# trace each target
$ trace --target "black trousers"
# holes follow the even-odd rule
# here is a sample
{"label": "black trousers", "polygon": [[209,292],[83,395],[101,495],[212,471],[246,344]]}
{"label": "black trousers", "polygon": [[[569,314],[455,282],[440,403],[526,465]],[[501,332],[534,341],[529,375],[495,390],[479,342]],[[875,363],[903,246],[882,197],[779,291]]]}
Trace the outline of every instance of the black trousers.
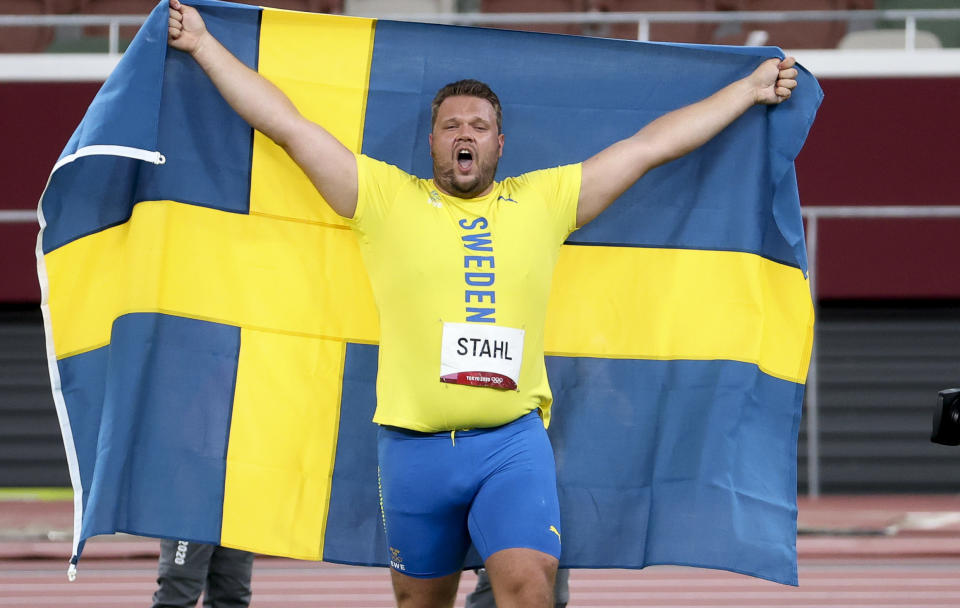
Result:
{"label": "black trousers", "polygon": [[161,543],[161,549],[158,570],[158,588],[154,594],[152,608],[194,608],[202,592],[204,596],[203,607],[208,608],[247,608],[251,598],[251,580],[254,555],[249,552],[212,545],[163,539]]}

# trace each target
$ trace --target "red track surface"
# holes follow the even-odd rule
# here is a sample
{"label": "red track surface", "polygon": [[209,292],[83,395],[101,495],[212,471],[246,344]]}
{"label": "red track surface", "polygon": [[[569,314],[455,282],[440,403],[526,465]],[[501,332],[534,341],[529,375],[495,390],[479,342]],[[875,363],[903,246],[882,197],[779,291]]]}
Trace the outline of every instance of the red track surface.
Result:
{"label": "red track surface", "polygon": [[[641,571],[605,570],[578,570],[571,573],[571,606],[620,607],[786,607],[803,608],[847,606],[897,608],[956,607],[960,602],[960,558],[912,558],[893,560],[858,559],[852,560],[801,560],[799,588],[792,588],[736,574],[686,568],[654,567]],[[0,607],[72,606],[82,608],[121,606],[147,606],[154,587],[156,561],[146,557],[118,561],[98,560],[85,563],[76,582],[67,583],[63,561],[43,560],[4,561],[0,567]],[[295,608],[386,608],[394,605],[386,570],[318,564],[263,557],[255,565],[253,606]],[[476,579],[469,572],[463,576],[458,607]]]}
{"label": "red track surface", "polygon": [[[731,573],[690,568],[653,567],[640,571],[610,570],[578,570],[571,573],[571,606],[618,607],[785,607],[789,608],[852,607],[903,608],[955,607],[960,605],[960,496],[860,496],[800,500],[798,551],[800,556],[800,587],[794,588]],[[147,606],[155,584],[157,541],[130,538],[97,538],[88,543],[77,581],[68,583],[65,575],[70,543],[61,540],[72,519],[69,504],[0,502],[0,608],[15,607],[73,606],[78,607]],[[260,557],[254,567],[254,606],[288,608],[385,608],[394,605],[387,572],[383,569],[351,567]],[[463,576],[458,607],[476,580],[469,572]]]}

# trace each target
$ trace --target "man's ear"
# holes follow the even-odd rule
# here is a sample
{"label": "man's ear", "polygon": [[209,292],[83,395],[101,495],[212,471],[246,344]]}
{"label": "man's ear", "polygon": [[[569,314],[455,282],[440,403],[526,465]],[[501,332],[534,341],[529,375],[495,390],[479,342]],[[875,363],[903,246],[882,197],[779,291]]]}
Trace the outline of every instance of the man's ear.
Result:
{"label": "man's ear", "polygon": [[503,153],[504,141],[504,137],[503,133],[499,133],[498,138],[499,146],[498,157],[502,158]]}

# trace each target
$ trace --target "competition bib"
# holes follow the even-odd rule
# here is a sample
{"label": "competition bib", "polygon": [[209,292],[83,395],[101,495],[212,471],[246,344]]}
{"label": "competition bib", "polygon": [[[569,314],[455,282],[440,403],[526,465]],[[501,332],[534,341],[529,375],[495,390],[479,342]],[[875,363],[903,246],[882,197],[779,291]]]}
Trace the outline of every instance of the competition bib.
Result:
{"label": "competition bib", "polygon": [[511,390],[517,390],[523,351],[524,330],[512,328],[468,323],[443,323],[440,380],[447,383]]}

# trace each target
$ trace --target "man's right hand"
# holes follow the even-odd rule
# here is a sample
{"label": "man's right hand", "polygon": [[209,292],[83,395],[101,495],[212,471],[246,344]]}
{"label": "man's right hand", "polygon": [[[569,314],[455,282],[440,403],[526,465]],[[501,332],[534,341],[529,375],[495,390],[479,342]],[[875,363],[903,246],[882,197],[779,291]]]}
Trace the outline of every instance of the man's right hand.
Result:
{"label": "man's right hand", "polygon": [[169,0],[168,44],[173,48],[192,54],[198,49],[203,38],[207,31],[202,18],[194,8],[182,4],[177,0]]}

